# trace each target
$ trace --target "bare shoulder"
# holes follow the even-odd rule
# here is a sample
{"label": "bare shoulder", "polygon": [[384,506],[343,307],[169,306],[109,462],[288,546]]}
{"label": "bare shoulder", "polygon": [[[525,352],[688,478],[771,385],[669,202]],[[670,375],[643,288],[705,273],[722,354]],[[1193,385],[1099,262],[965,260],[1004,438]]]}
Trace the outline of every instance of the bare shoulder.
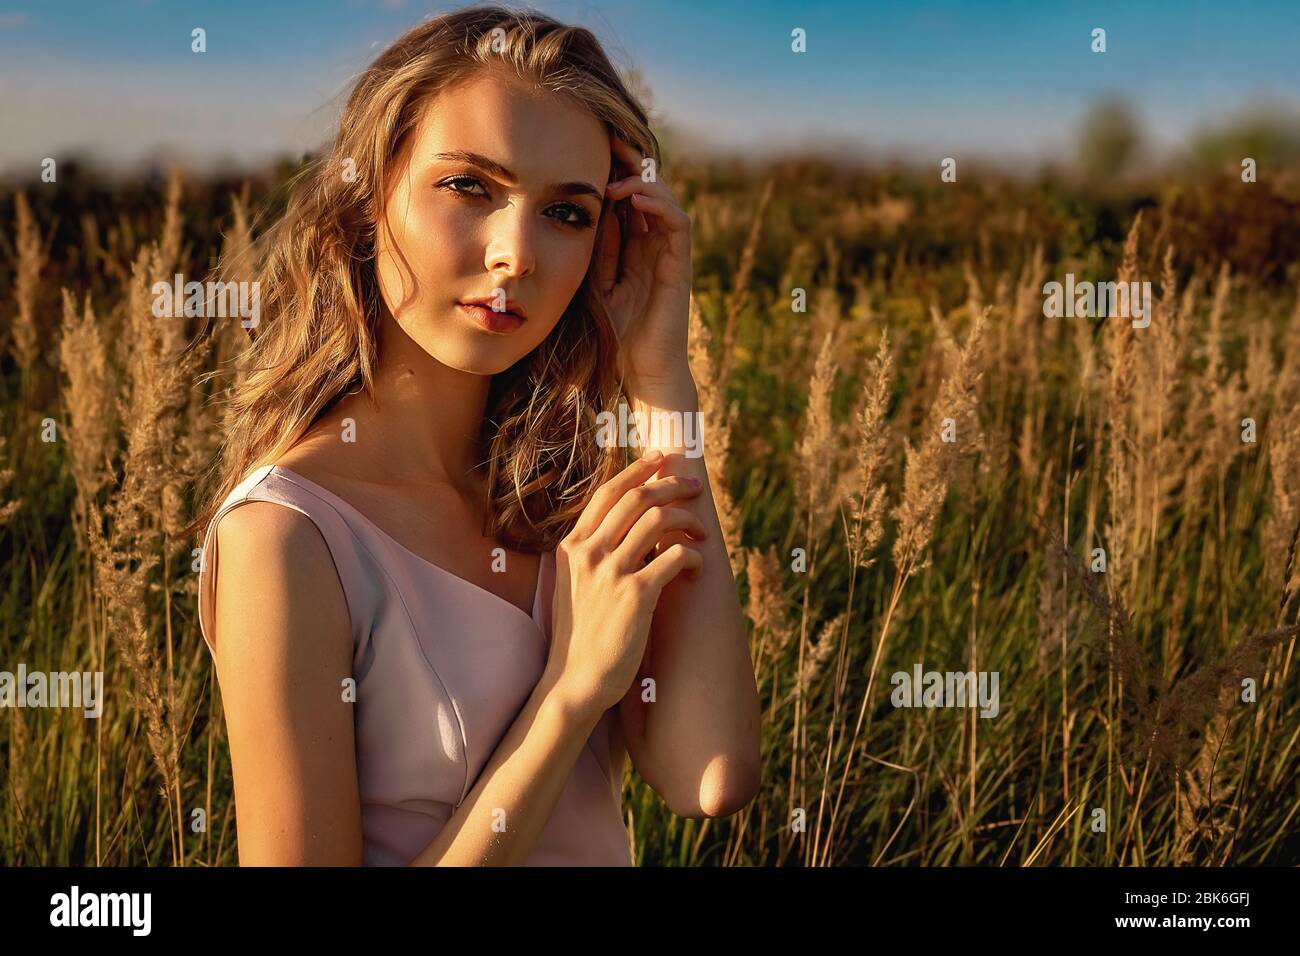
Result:
{"label": "bare shoulder", "polygon": [[286,557],[295,555],[294,549],[304,546],[309,550],[314,550],[316,543],[328,554],[325,541],[314,521],[297,510],[274,501],[249,500],[230,510],[222,518],[216,529],[224,569],[230,556],[234,553],[258,550],[271,560],[278,555]]}
{"label": "bare shoulder", "polygon": [[346,600],[328,545],[312,518],[274,501],[247,501],[224,515],[217,528],[219,562],[215,588],[215,612],[219,640],[214,641],[219,659],[233,652],[247,661],[251,643],[262,653],[278,642],[282,652],[301,644],[304,652],[336,651],[342,655],[350,646],[351,636]]}
{"label": "bare shoulder", "polygon": [[239,854],[241,865],[356,865],[363,859],[352,708],[340,690],[351,675],[352,641],[346,600],[326,541],[310,517],[273,501],[248,500],[226,513],[218,526],[215,653],[230,750],[235,796]]}

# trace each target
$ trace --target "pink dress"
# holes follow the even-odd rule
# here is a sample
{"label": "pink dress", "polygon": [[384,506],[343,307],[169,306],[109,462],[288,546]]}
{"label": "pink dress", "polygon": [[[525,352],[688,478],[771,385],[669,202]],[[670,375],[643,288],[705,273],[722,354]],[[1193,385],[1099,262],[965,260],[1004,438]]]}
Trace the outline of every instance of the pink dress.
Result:
{"label": "pink dress", "polygon": [[[256,468],[232,491],[207,527],[199,585],[200,630],[215,661],[211,633],[218,559],[216,525],[227,512],[245,502],[270,500],[298,511],[312,519],[329,547],[348,605],[353,638],[354,722],[365,865],[407,865],[434,837],[475,784],[479,774],[532,692],[546,665],[555,574],[553,552],[543,553],[531,616],[512,603],[412,553],[336,494],[279,465]],[[611,722],[619,718],[616,706],[605,712],[586,744],[526,865],[631,866],[629,843],[621,815],[621,781],[611,773],[609,747]]]}

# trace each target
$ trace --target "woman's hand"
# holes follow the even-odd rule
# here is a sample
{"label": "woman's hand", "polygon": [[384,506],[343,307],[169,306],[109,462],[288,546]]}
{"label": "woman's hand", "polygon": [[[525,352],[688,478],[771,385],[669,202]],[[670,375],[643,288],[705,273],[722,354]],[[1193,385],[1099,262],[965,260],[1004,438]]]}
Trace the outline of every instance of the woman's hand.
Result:
{"label": "woman's hand", "polygon": [[[650,183],[642,180],[643,157],[636,149],[614,135],[611,140],[615,157],[632,174],[607,185],[608,202],[602,215],[605,220],[597,276],[622,341],[628,395],[654,403],[656,395],[677,395],[691,378],[686,356],[690,289],[692,278],[690,220],[658,173]],[[619,220],[620,201],[627,204],[625,223]]]}
{"label": "woman's hand", "polygon": [[547,668],[557,689],[576,705],[598,715],[619,702],[632,684],[645,654],[651,619],[663,587],[683,572],[694,576],[704,564],[700,552],[680,541],[645,561],[665,536],[682,531],[699,541],[708,535],[702,521],[688,509],[673,506],[674,501],[699,495],[702,486],[677,476],[649,482],[664,461],[657,452],[635,462],[596,491],[570,534],[556,548],[556,581],[551,640]]}

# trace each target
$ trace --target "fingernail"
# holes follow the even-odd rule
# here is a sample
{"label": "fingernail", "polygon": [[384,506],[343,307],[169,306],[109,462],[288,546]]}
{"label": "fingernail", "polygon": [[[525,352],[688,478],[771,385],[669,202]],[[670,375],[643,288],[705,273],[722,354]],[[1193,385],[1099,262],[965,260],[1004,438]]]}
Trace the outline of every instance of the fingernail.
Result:
{"label": "fingernail", "polygon": [[684,480],[692,487],[697,489],[700,488],[702,484],[699,479],[693,477],[689,477]]}
{"label": "fingernail", "polygon": [[662,457],[662,452],[658,450],[649,450],[643,456],[643,460],[647,462],[652,462],[657,460]]}

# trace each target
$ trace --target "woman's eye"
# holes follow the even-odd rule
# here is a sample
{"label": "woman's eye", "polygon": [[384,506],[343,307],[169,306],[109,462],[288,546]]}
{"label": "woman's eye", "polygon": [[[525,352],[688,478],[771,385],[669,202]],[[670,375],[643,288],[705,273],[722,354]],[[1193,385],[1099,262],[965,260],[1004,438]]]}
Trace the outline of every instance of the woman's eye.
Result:
{"label": "woman's eye", "polygon": [[460,188],[453,184],[468,184],[482,187],[482,183],[473,177],[463,176],[457,176],[443,181],[439,186],[458,195],[467,196],[471,196],[486,195],[486,190],[482,193],[472,193]]}
{"label": "woman's eye", "polygon": [[[463,198],[481,198],[488,195],[483,183],[474,177],[466,176],[455,176],[442,181],[437,187]],[[551,216],[564,225],[576,229],[591,228],[592,218],[584,207],[569,203],[561,203],[549,208],[558,211],[559,215]],[[478,187],[482,192],[469,191],[474,187]]]}
{"label": "woman's eye", "polygon": [[560,211],[561,215],[556,217],[562,224],[578,228],[586,228],[590,226],[592,221],[590,214],[581,206],[565,203],[550,208]]}

